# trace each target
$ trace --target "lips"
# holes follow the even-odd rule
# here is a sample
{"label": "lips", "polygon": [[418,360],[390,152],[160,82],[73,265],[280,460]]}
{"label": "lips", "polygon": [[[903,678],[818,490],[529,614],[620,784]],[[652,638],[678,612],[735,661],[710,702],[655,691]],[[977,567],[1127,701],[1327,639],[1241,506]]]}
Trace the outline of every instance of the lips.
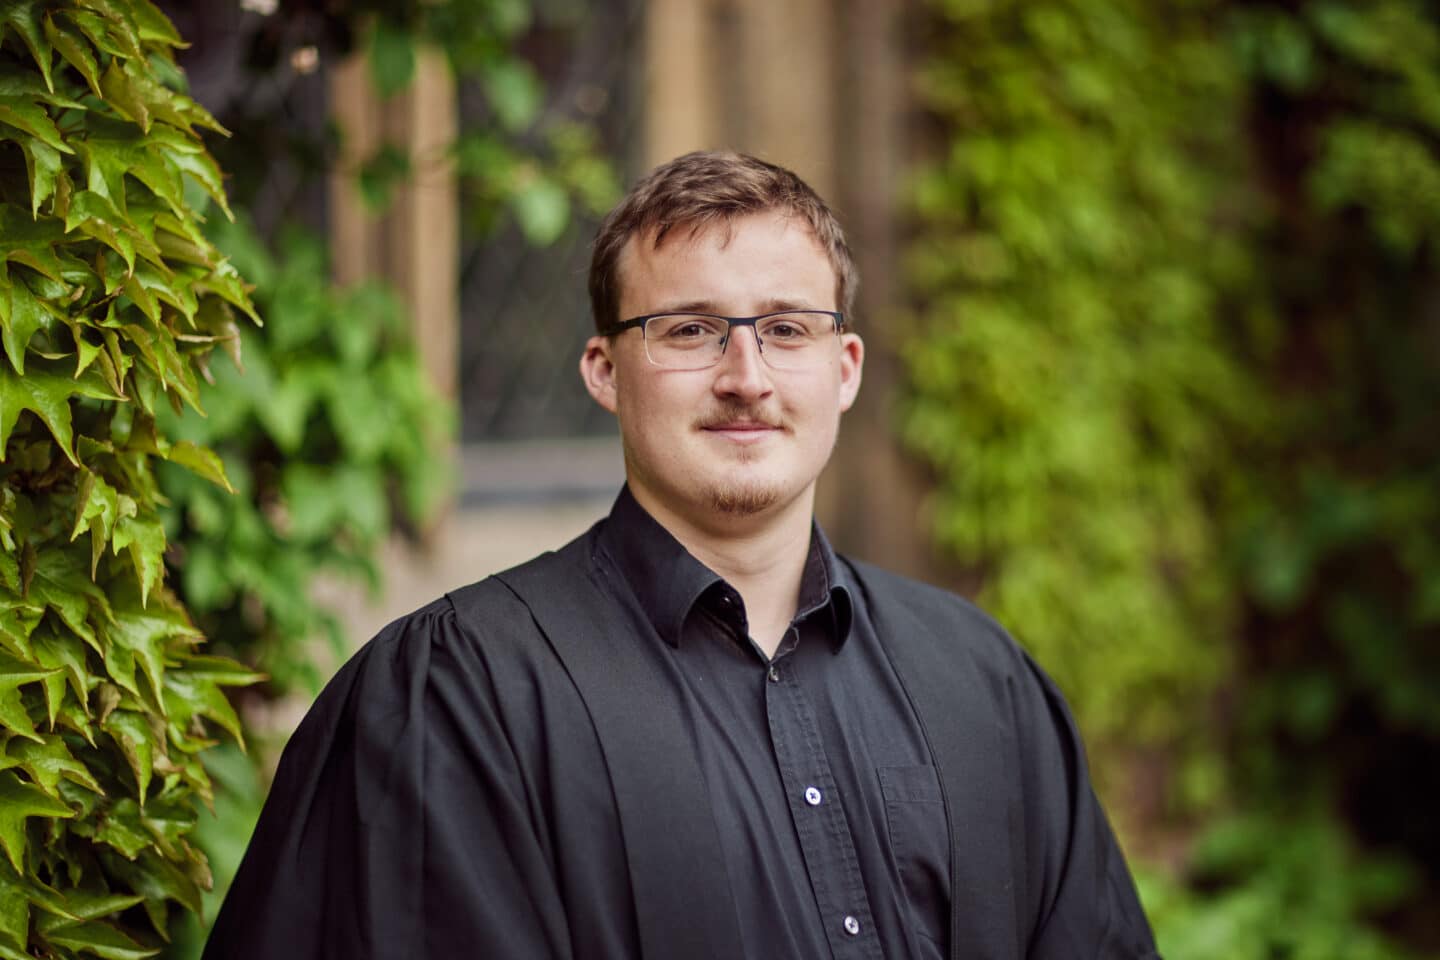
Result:
{"label": "lips", "polygon": [[700,429],[705,432],[738,443],[756,443],[779,432],[783,429],[778,425],[768,421],[751,419],[717,419],[705,421],[700,424]]}
{"label": "lips", "polygon": [[735,422],[731,421],[703,425],[703,429],[727,432],[762,431],[766,431],[780,429],[776,425],[760,422]]}

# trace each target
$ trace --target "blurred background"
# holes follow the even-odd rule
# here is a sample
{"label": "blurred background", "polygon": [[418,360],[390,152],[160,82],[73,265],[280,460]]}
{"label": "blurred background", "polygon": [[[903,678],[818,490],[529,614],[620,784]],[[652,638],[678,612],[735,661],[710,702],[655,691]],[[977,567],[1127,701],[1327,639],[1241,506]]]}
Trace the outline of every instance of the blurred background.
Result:
{"label": "blurred background", "polygon": [[[854,324],[869,346],[865,387],[821,488],[821,518],[839,549],[971,595],[1005,622],[1065,689],[1089,746],[1097,784],[1134,866],[1167,958],[1411,958],[1440,956],[1440,22],[1440,6],[1419,0],[564,0],[160,2],[190,46],[180,57],[192,94],[233,133],[212,139],[238,218],[210,217],[214,237],[249,281],[266,327],[244,330],[244,370],[217,359],[204,417],[177,418],[169,430],[220,450],[238,497],[177,470],[164,473],[172,582],[217,649],[261,667],[272,679],[237,695],[252,751],[213,751],[218,814],[200,829],[218,879],[208,918],[238,860],[283,739],[337,664],[380,626],[449,589],[563,543],[606,512],[623,476],[613,421],[586,397],[574,368],[591,325],[584,288],[589,242],[601,213],[649,166],[691,149],[733,147],[793,168],[832,201],[847,229],[863,277]],[[171,951],[192,957],[204,935],[195,925]]]}

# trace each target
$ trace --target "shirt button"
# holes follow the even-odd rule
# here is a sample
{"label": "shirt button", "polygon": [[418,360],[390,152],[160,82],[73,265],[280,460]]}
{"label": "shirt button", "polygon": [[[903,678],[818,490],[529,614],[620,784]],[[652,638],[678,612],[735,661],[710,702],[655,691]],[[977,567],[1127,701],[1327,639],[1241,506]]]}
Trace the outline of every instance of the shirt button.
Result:
{"label": "shirt button", "polygon": [[779,682],[780,678],[778,668],[772,665],[768,671],[768,678],[770,682]]}
{"label": "shirt button", "polygon": [[819,806],[823,798],[820,790],[813,786],[808,786],[804,792],[804,797],[807,803],[812,806]]}
{"label": "shirt button", "polygon": [[843,920],[843,927],[847,935],[852,936],[856,936],[860,933],[861,925],[857,918],[851,915],[846,915]]}

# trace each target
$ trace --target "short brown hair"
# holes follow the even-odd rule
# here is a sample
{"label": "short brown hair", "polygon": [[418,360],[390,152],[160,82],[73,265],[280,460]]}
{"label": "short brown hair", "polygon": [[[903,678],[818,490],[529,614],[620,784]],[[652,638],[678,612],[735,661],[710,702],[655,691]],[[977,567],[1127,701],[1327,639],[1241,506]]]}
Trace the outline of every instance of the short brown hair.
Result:
{"label": "short brown hair", "polygon": [[792,171],[747,155],[730,151],[691,152],[659,166],[643,177],[605,218],[596,232],[589,275],[589,288],[593,317],[598,331],[619,321],[619,259],[630,238],[654,230],[657,249],[674,226],[689,226],[693,233],[715,222],[727,223],[747,214],[778,210],[798,217],[808,225],[829,258],[837,279],[837,305],[848,316],[859,280],[843,231],[835,215],[820,196]]}

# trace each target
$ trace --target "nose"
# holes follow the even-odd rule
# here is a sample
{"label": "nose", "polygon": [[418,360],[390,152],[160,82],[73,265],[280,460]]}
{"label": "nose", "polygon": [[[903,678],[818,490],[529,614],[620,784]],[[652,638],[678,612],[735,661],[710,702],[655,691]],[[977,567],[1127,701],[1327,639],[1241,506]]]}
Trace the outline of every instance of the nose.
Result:
{"label": "nose", "polygon": [[733,397],[749,401],[761,398],[769,394],[773,388],[769,374],[769,368],[762,356],[757,332],[753,327],[745,328],[732,328],[723,356],[716,368],[717,372],[713,389],[718,395]]}

